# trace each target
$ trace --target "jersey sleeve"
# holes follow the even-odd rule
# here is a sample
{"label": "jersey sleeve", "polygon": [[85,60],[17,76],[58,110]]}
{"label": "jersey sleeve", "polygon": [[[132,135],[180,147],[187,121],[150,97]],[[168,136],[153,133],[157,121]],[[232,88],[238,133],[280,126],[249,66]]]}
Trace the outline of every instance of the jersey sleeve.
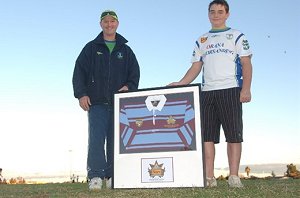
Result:
{"label": "jersey sleeve", "polygon": [[120,136],[124,146],[126,146],[129,142],[133,132],[134,131],[130,126],[127,114],[126,115],[126,111],[124,107],[123,106],[120,110]]}
{"label": "jersey sleeve", "polygon": [[247,56],[252,55],[252,54],[249,43],[245,35],[243,34],[239,34],[241,35],[237,38],[236,43],[237,54],[240,56]]}
{"label": "jersey sleeve", "polygon": [[201,53],[199,40],[197,40],[195,44],[195,45],[192,56],[191,61],[191,63],[198,62],[201,60],[202,53]]}

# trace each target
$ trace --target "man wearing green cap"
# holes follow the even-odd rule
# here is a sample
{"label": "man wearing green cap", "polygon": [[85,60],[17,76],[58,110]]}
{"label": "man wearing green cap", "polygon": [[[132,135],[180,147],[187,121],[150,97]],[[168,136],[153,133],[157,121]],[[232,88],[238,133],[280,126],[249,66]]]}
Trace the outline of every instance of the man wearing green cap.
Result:
{"label": "man wearing green cap", "polygon": [[88,133],[89,131],[88,146],[87,169],[90,190],[100,190],[104,180],[106,183],[105,187],[111,188],[112,167],[113,155],[113,94],[119,91],[137,90],[139,82],[140,74],[139,65],[134,53],[130,47],[125,43],[129,42],[122,36],[116,32],[119,24],[118,16],[114,11],[106,10],[101,15],[100,20],[100,24],[102,31],[95,39],[87,43],[77,58],[73,74],[73,88],[75,98],[79,99],[79,105],[83,110],[88,112]]}

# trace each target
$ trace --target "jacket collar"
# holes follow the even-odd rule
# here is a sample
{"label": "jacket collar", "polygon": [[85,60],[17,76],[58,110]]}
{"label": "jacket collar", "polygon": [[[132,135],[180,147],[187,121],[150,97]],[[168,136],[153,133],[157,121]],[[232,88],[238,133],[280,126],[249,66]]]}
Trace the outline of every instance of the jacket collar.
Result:
{"label": "jacket collar", "polygon": [[[123,36],[117,33],[116,34],[116,44],[117,46],[122,45],[128,42]],[[103,30],[94,40],[95,43],[100,44],[105,44],[105,42],[103,36]]]}

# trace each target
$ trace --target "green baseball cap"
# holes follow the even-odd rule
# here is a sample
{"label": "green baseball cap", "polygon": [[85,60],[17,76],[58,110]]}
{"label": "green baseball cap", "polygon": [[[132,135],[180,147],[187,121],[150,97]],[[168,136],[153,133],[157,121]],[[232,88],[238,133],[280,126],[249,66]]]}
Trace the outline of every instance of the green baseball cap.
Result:
{"label": "green baseball cap", "polygon": [[112,16],[114,19],[118,20],[118,16],[117,16],[116,12],[115,12],[111,10],[104,10],[106,11],[102,12],[100,19],[100,21],[102,21],[104,17],[108,16]]}

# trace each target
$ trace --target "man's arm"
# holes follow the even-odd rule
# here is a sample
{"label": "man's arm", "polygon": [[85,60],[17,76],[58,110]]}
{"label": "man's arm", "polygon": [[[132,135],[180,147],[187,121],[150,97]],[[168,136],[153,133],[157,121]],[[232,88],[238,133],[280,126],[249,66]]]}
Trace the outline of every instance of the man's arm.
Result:
{"label": "man's arm", "polygon": [[250,102],[251,100],[251,91],[252,73],[252,69],[251,56],[243,56],[245,57],[241,57],[242,70],[243,78],[243,83],[241,92],[240,97],[240,102],[244,103],[246,102]]}
{"label": "man's arm", "polygon": [[194,62],[186,73],[184,77],[178,82],[174,82],[169,84],[169,86],[184,85],[190,84],[190,83],[194,81],[197,76],[198,76],[201,71],[203,63],[204,62],[199,61],[198,62]]}
{"label": "man's arm", "polygon": [[130,48],[129,59],[129,69],[128,73],[127,80],[126,84],[121,88],[118,90],[120,91],[137,90],[139,85],[140,75],[140,69],[139,64],[135,55],[133,51]]}

